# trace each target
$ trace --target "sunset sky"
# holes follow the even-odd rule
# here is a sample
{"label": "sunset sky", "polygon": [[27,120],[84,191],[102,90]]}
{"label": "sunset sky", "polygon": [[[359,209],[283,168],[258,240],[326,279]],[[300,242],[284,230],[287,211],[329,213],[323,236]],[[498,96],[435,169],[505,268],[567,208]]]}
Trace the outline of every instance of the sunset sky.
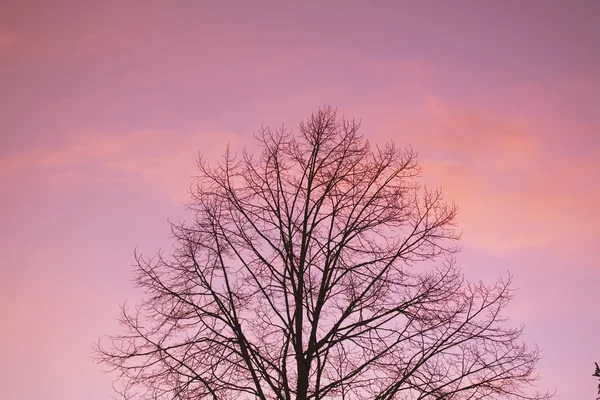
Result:
{"label": "sunset sky", "polygon": [[458,259],[468,279],[488,282],[512,272],[518,292],[508,311],[511,323],[526,324],[525,340],[542,348],[540,389],[557,390],[557,400],[594,399],[598,380],[592,377],[594,361],[600,362],[600,11],[600,1],[210,1],[0,1],[0,398],[20,400],[109,400],[112,378],[90,359],[93,344],[102,334],[119,332],[115,321],[121,303],[137,296],[130,283],[134,248],[149,254],[171,244],[168,220],[178,221],[190,216],[183,210],[198,154],[217,161],[229,141],[233,149],[254,148],[253,135],[262,125],[297,127],[300,120],[327,103],[338,108],[338,113],[362,119],[362,132],[373,142],[393,141],[419,150],[424,183],[440,186],[459,206],[463,250]]}

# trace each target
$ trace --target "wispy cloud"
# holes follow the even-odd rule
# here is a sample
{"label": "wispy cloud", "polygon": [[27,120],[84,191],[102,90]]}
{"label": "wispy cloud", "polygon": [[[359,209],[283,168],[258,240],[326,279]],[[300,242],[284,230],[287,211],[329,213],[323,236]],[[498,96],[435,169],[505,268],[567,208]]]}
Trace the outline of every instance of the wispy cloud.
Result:
{"label": "wispy cloud", "polygon": [[185,192],[195,172],[197,158],[199,153],[212,158],[223,153],[228,141],[238,145],[242,138],[230,132],[201,132],[184,134],[172,131],[145,130],[124,134],[109,134],[93,135],[76,140],[69,144],[54,148],[40,148],[13,155],[0,159],[0,179],[22,182],[25,177],[35,177],[30,179],[42,179],[64,186],[95,184],[102,182],[127,182],[148,186],[179,202],[185,199]]}
{"label": "wispy cloud", "polygon": [[465,240],[479,247],[501,252],[551,246],[555,252],[566,252],[592,244],[592,238],[600,234],[600,221],[597,215],[589,211],[600,201],[600,187],[596,184],[593,171],[597,161],[593,157],[581,158],[577,153],[563,154],[560,158],[546,151],[543,146],[544,133],[533,130],[530,126],[501,118],[490,111],[451,107],[433,98],[430,103],[434,121],[428,132],[429,141],[423,141],[423,153],[428,155],[422,159],[427,180],[442,185],[451,200],[455,200],[461,208],[460,220]]}

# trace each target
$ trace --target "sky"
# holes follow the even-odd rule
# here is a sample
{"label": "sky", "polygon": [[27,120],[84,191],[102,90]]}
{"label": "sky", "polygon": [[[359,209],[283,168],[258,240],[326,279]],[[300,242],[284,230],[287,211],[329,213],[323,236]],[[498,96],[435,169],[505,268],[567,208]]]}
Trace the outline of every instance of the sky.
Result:
{"label": "sky", "polygon": [[525,340],[542,348],[540,389],[556,390],[558,400],[594,398],[598,381],[592,377],[594,361],[600,362],[600,211],[600,23],[600,1],[288,1],[0,1],[0,334],[0,398],[27,400],[109,400],[112,377],[90,359],[93,344],[102,334],[119,332],[115,320],[121,303],[137,298],[131,284],[134,248],[148,254],[171,245],[168,220],[183,220],[198,154],[216,161],[229,142],[233,149],[253,148],[253,135],[262,125],[297,127],[300,120],[327,103],[341,114],[362,119],[361,132],[374,144],[391,140],[419,151],[424,183],[443,187],[446,198],[460,205],[458,221],[463,231],[459,261],[468,279],[488,282],[512,272],[517,295],[507,310],[511,323],[525,324]]}

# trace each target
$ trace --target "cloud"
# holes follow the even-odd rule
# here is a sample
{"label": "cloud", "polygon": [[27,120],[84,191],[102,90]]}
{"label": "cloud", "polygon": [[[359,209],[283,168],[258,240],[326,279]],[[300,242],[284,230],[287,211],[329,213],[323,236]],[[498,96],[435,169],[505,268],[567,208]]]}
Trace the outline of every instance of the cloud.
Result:
{"label": "cloud", "polygon": [[500,117],[491,115],[489,111],[473,109],[454,107],[442,103],[435,96],[429,96],[429,107],[433,116],[433,120],[439,129],[436,137],[439,141],[438,145],[442,147],[471,157],[487,155],[493,152],[500,152],[504,155],[508,152],[512,153],[531,150],[531,140],[523,130]]}
{"label": "cloud", "polygon": [[187,199],[186,191],[196,170],[196,163],[199,152],[209,160],[214,159],[223,153],[228,142],[234,145],[240,144],[242,138],[230,132],[199,132],[186,134],[172,131],[147,130],[121,134],[97,134],[75,139],[70,143],[53,148],[39,148],[6,157],[0,159],[0,179],[11,180],[17,184],[27,177],[31,179],[41,179],[52,184],[66,186],[121,182],[144,185],[179,202]]}
{"label": "cloud", "polygon": [[[469,106],[455,103],[430,95],[421,103],[422,109],[402,114],[394,121],[386,120],[386,126],[375,128],[376,137],[366,128],[364,133],[375,142],[392,137],[401,145],[411,144],[420,151],[424,179],[427,184],[442,186],[449,200],[456,201],[460,208],[459,222],[464,231],[463,240],[477,248],[502,253],[549,246],[557,253],[566,254],[593,246],[593,238],[600,236],[600,222],[598,214],[593,211],[600,202],[600,189],[594,172],[598,170],[599,150],[588,149],[585,158],[578,149],[564,146],[558,150],[546,146],[548,133],[538,121],[499,113],[490,108]],[[147,188],[178,203],[188,200],[187,190],[195,172],[198,152],[217,161],[228,141],[237,152],[246,144],[244,138],[231,132],[179,132],[167,130],[142,130],[121,134],[93,134],[71,139],[67,144],[50,148],[39,148],[0,159],[0,180],[10,179],[18,184],[25,179],[42,179],[55,185],[67,186],[122,182]],[[376,104],[360,116],[367,124],[376,119]],[[298,121],[281,116],[276,118],[294,124]],[[397,132],[402,132],[402,136],[392,136]]]}
{"label": "cloud", "polygon": [[[463,244],[467,246],[501,255],[530,250],[550,249],[553,255],[572,259],[573,254],[590,254],[596,246],[593,242],[600,234],[600,214],[594,212],[595,204],[600,204],[600,186],[595,175],[599,169],[600,149],[595,143],[594,134],[598,127],[576,125],[576,116],[553,111],[550,119],[544,119],[543,107],[538,104],[529,108],[523,107],[524,98],[515,93],[519,105],[512,109],[502,101],[483,104],[448,99],[431,94],[414,97],[414,108],[407,110],[397,104],[395,90],[373,103],[363,115],[364,122],[379,121],[363,131],[371,141],[378,142],[392,139],[400,146],[410,146],[419,151],[423,182],[430,186],[442,186],[448,200],[456,202],[460,209],[458,221],[463,231]],[[556,103],[557,99],[547,98],[546,103]],[[393,107],[397,107],[399,112],[393,113]]]}
{"label": "cloud", "polygon": [[592,210],[600,201],[600,186],[594,183],[600,155],[582,158],[579,152],[566,150],[558,156],[544,146],[544,132],[537,131],[529,124],[499,117],[489,110],[452,106],[432,97],[430,104],[432,119],[421,127],[428,140],[422,140],[422,163],[426,180],[443,187],[449,199],[456,201],[461,209],[459,221],[464,230],[464,239],[475,246],[498,252],[514,251],[549,246],[556,252],[565,255],[577,248],[591,246],[594,237],[600,236],[600,218]]}

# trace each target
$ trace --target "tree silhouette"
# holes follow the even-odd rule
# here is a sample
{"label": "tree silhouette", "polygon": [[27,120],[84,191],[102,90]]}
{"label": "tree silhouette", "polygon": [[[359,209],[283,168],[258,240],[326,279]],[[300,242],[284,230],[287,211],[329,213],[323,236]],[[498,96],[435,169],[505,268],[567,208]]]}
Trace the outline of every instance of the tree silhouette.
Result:
{"label": "tree silhouette", "polygon": [[521,328],[508,328],[501,313],[511,298],[510,279],[489,286],[465,281],[455,263],[457,206],[444,202],[441,191],[421,187],[416,153],[411,149],[401,150],[392,143],[374,147],[360,135],[358,122],[337,117],[336,111],[326,106],[300,124],[299,133],[262,128],[255,137],[262,151],[259,156],[233,154],[228,147],[221,163],[213,167],[200,159],[198,180],[189,207],[195,217],[191,223],[171,224],[176,243],[174,253],[147,258],[136,254],[136,285],[146,292],[142,302],[131,311],[123,306],[120,320],[125,332],[96,347],[97,359],[118,371],[119,391],[124,398],[167,399],[379,399],[541,399],[549,396],[528,393],[537,378],[533,369],[540,356],[537,347],[530,349],[520,342]]}
{"label": "tree silhouette", "polygon": [[[593,375],[595,377],[599,377],[600,379],[600,367],[596,361],[595,363],[595,371]],[[598,395],[600,395],[600,383],[598,386]],[[596,400],[600,400],[600,397],[597,397]]]}

